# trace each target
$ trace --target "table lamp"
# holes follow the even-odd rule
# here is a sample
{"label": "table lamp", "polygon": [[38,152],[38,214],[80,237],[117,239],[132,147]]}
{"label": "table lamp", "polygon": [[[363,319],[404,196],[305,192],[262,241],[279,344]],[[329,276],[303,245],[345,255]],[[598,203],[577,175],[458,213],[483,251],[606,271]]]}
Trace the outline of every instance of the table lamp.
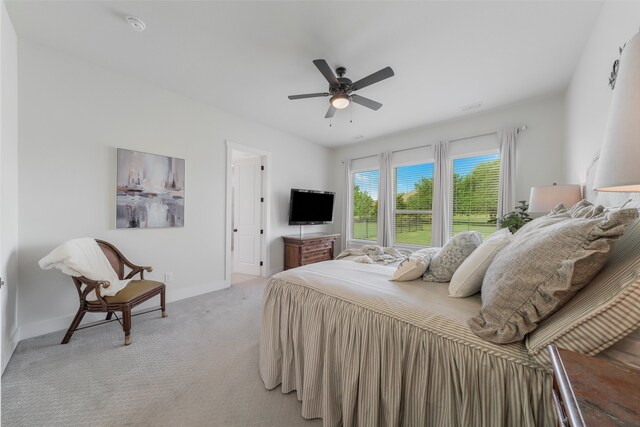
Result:
{"label": "table lamp", "polygon": [[594,189],[598,191],[619,192],[640,192],[640,33],[634,36],[627,44],[622,53],[614,90],[606,129],[594,182]]}
{"label": "table lamp", "polygon": [[568,208],[582,200],[581,185],[558,185],[554,183],[553,185],[532,187],[530,192],[529,207],[528,211],[531,213],[547,213],[561,203]]}

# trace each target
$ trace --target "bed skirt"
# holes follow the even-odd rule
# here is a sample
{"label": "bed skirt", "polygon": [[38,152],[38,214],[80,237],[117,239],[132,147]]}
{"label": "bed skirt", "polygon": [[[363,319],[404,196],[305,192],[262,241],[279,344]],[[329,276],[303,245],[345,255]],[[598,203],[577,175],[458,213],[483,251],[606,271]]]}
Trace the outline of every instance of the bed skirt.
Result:
{"label": "bed skirt", "polygon": [[282,393],[296,391],[298,400],[302,402],[302,416],[307,419],[322,418],[324,426],[487,426],[555,426],[555,418],[551,397],[551,375],[543,369],[536,369],[442,337],[403,321],[304,286],[272,278],[265,289],[260,342],[260,373],[267,390],[281,385]]}

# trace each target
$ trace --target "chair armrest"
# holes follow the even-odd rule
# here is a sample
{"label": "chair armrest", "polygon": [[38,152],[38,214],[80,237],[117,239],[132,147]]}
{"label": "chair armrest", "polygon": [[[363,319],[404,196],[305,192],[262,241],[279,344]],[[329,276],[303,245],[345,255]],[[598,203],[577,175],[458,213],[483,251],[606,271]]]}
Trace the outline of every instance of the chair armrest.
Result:
{"label": "chair armrest", "polygon": [[140,279],[144,281],[144,271],[151,272],[153,271],[153,268],[150,266],[139,266],[131,264],[126,264],[132,269],[129,273],[125,278],[125,280],[133,278],[135,275],[140,274]]}
{"label": "chair armrest", "polygon": [[106,302],[101,294],[101,289],[106,289],[110,287],[110,281],[95,281],[87,278],[83,276],[75,278],[81,283],[87,285],[81,295],[81,299],[85,301],[87,296],[91,291],[95,291],[96,297],[101,306],[106,307],[107,303]]}

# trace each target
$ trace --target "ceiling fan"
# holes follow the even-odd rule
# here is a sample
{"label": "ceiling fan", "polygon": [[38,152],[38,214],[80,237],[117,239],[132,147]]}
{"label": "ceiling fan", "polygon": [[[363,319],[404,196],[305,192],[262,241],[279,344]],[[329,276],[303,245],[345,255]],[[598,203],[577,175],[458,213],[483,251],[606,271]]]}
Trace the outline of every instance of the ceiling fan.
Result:
{"label": "ceiling fan", "polygon": [[313,93],[287,96],[291,100],[330,96],[330,106],[324,118],[329,118],[333,117],[337,109],[343,109],[349,106],[351,102],[356,103],[373,110],[377,110],[382,107],[382,104],[367,98],[352,93],[370,85],[377,83],[394,75],[393,71],[390,67],[386,67],[366,77],[354,82],[344,76],[346,72],[346,68],[340,67],[336,69],[337,77],[324,59],[317,59],[312,61],[329,83],[329,91],[322,93]]}

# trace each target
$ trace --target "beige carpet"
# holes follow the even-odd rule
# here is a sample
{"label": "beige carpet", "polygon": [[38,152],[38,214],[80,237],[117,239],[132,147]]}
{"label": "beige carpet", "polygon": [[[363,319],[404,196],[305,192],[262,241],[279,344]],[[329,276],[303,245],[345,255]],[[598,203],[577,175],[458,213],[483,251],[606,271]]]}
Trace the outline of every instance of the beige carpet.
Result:
{"label": "beige carpet", "polygon": [[258,343],[262,292],[266,280],[257,278],[220,291],[168,304],[169,317],[162,320],[158,311],[133,318],[133,344],[124,348],[122,332],[117,322],[76,332],[68,345],[60,345],[64,331],[21,341],[2,378],[2,426],[242,426],[306,426],[321,425],[320,420],[306,421],[300,416],[301,406],[294,393],[283,395],[278,388],[269,392],[265,389],[258,372]]}

